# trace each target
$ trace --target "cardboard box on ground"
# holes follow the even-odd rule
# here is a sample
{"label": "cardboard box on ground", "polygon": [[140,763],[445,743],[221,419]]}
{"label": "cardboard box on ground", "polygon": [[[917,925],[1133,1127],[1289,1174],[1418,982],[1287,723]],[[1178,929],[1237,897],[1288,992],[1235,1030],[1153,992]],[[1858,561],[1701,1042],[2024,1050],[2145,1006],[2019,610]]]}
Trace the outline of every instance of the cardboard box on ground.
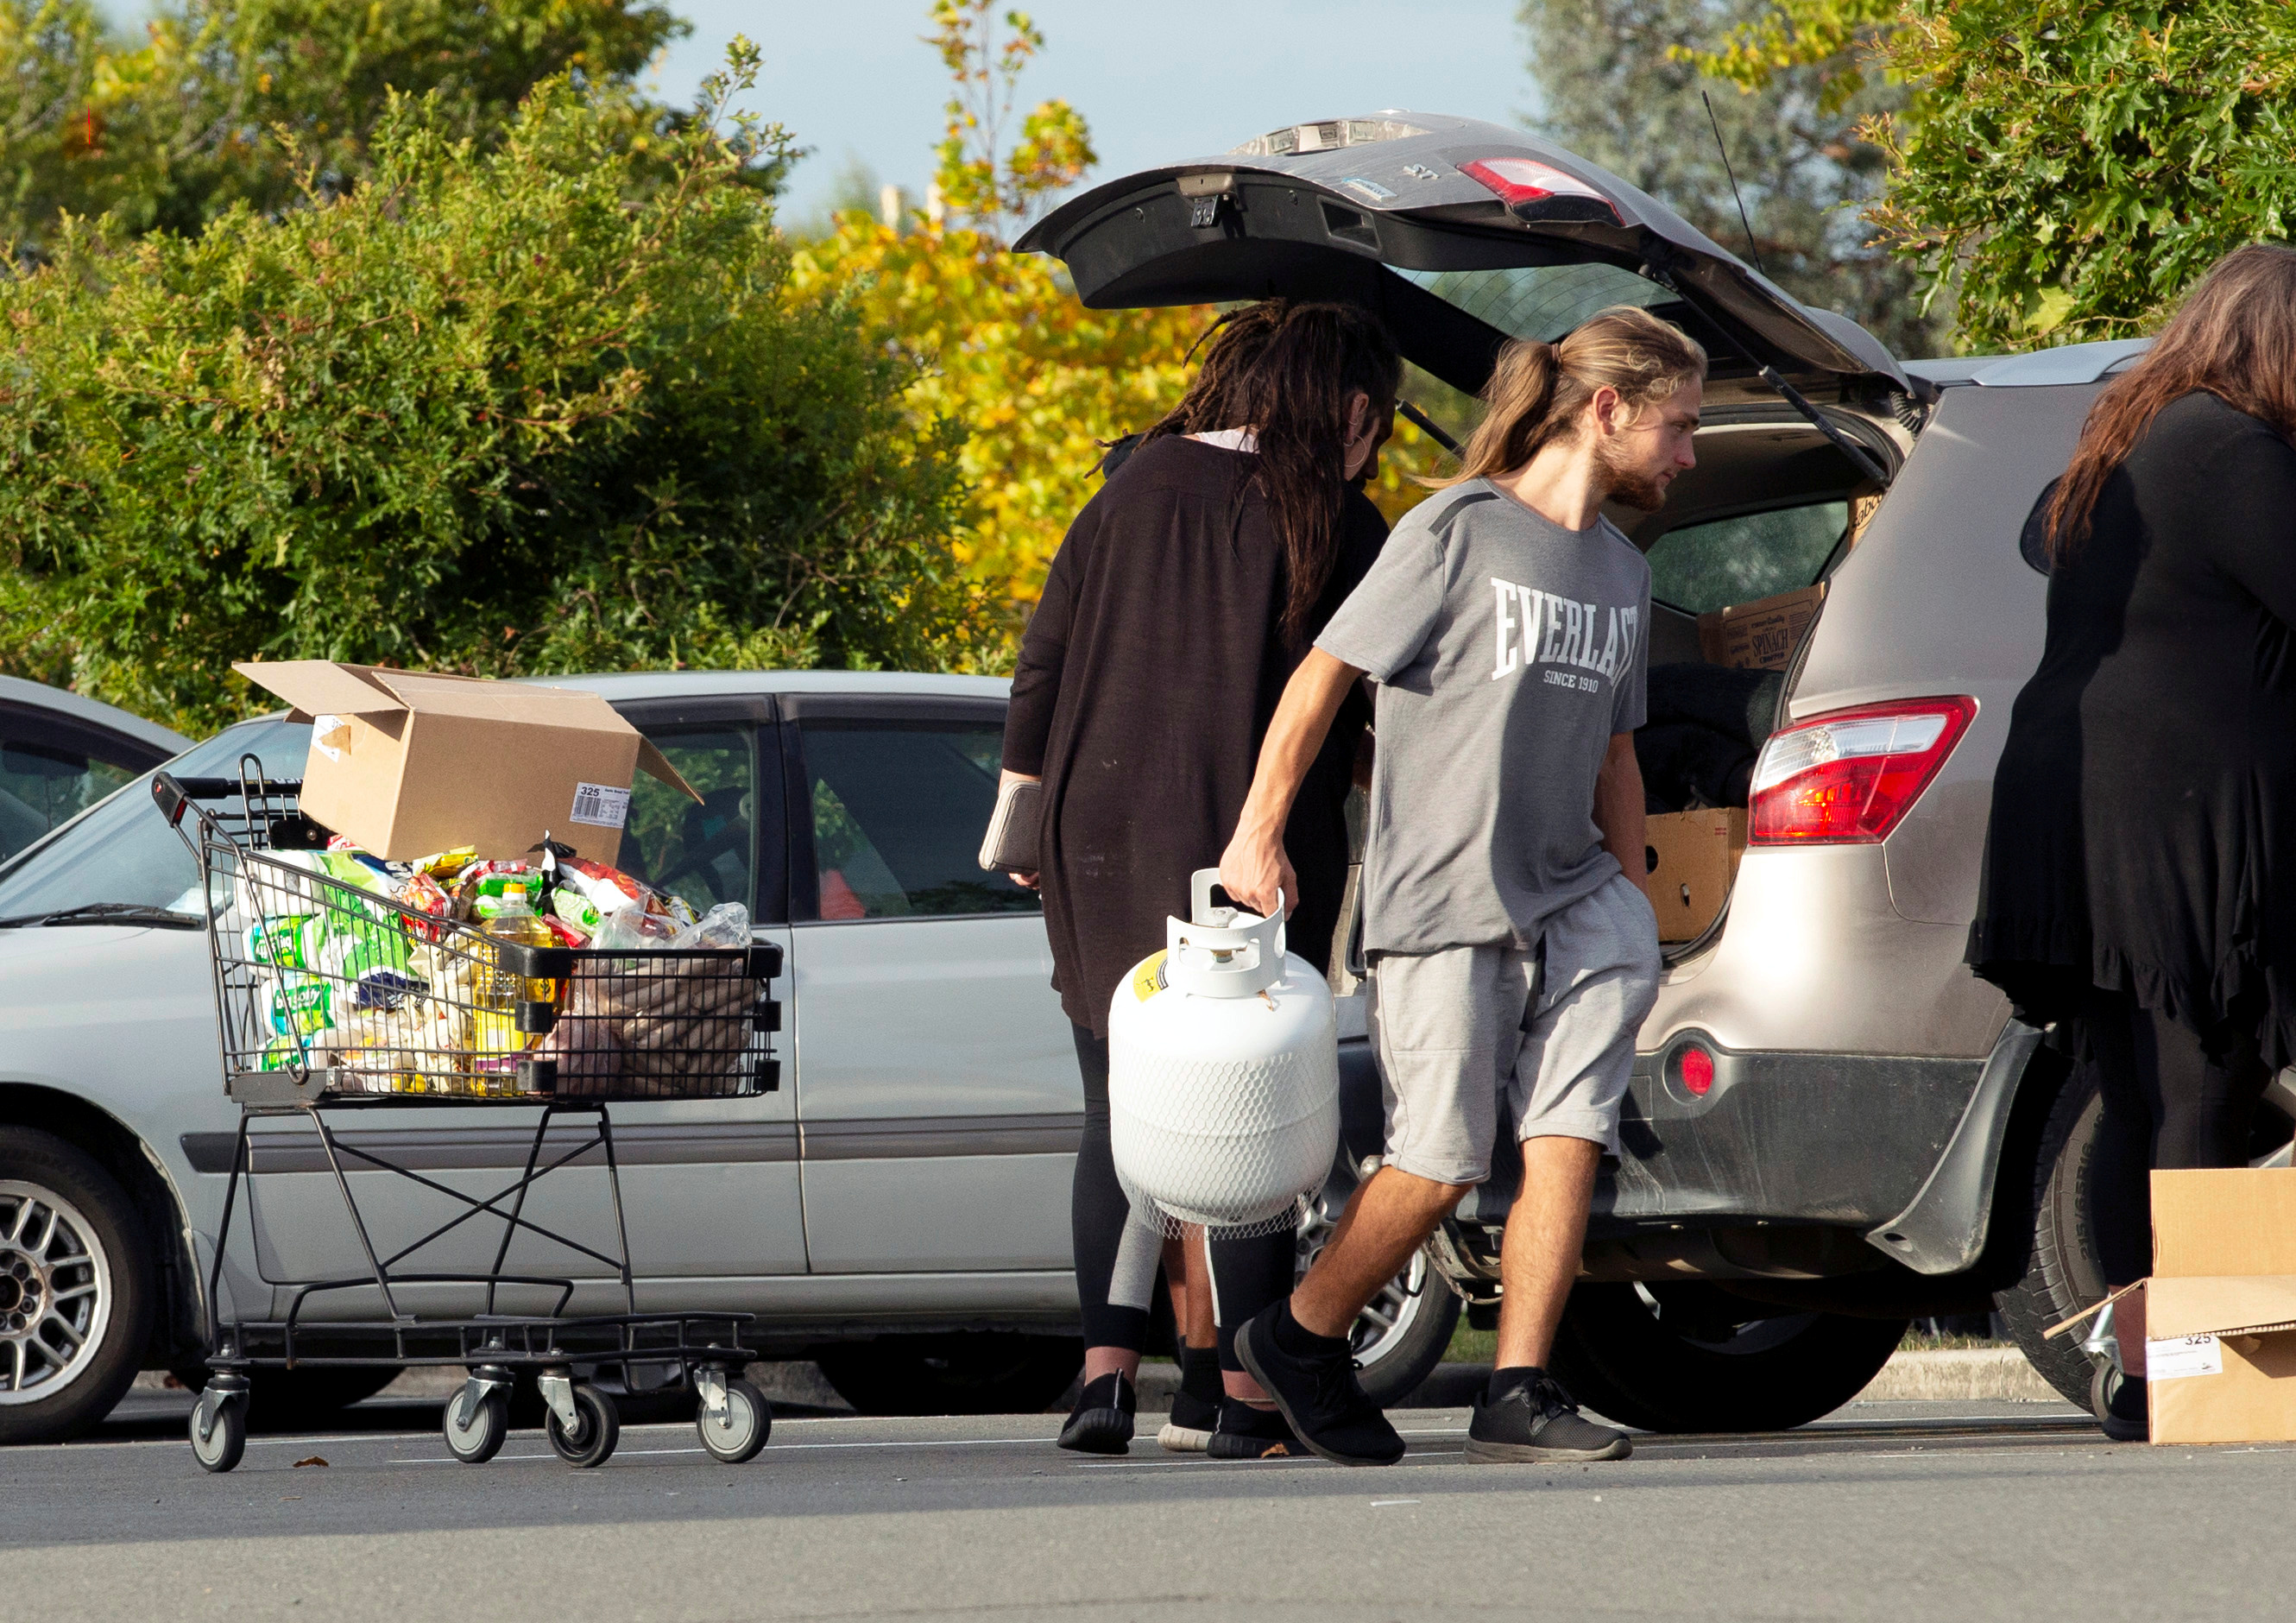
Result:
{"label": "cardboard box on ground", "polygon": [[2237,1168],[2152,1172],[2154,1271],[2142,1290],[2151,1440],[2156,1444],[2296,1441],[2296,1168]]}
{"label": "cardboard box on ground", "polygon": [[1747,813],[1743,808],[1721,807],[1651,816],[1646,821],[1646,889],[1657,915],[1660,942],[1691,941],[1704,932],[1718,914],[1731,886],[1747,841]]}
{"label": "cardboard box on ground", "polygon": [[637,768],[700,801],[699,796],[653,745],[595,694],[567,689],[318,660],[235,663],[234,669],[293,707],[293,718],[314,725],[299,806],[315,821],[379,857],[404,860],[472,845],[480,857],[513,859],[529,856],[546,833],[595,863],[615,865]]}

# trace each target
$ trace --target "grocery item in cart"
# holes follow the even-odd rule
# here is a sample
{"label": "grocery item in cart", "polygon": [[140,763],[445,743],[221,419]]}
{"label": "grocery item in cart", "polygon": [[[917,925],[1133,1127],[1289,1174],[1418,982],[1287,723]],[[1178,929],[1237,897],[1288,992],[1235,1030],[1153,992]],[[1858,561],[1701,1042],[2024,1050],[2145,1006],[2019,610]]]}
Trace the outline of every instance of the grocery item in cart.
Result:
{"label": "grocery item in cart", "polygon": [[635,775],[639,769],[700,800],[667,759],[600,696],[580,691],[317,660],[236,663],[234,670],[294,706],[293,718],[312,722],[312,739],[300,791],[301,812],[379,858],[402,860],[468,843],[480,857],[521,858],[545,829],[579,856],[610,864],[618,853]]}
{"label": "grocery item in cart", "polygon": [[578,959],[554,1029],[532,1052],[532,1058],[557,1061],[559,1094],[577,1097],[636,1081],[723,1078],[734,1073],[749,1046],[754,985],[738,959],[675,955],[750,946],[748,911],[739,904],[724,904],[682,930],[625,943],[613,938],[661,922],[632,904],[605,919],[598,938],[607,952],[640,947],[661,952],[661,957]]}

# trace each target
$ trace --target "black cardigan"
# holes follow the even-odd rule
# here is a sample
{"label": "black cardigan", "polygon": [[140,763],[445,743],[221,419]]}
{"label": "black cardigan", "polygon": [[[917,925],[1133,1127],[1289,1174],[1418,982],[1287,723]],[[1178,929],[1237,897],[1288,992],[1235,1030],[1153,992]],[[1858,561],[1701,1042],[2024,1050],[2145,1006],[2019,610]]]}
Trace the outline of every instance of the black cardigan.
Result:
{"label": "black cardigan", "polygon": [[[1111,997],[1124,973],[1163,944],[1167,915],[1186,916],[1192,871],[1217,865],[1242,810],[1266,725],[1306,643],[1289,650],[1279,630],[1288,582],[1281,548],[1253,479],[1256,456],[1168,436],[1146,443],[1124,462],[1070,527],[1022,642],[1004,734],[1004,766],[1045,779],[1041,878],[1056,987],[1070,1021],[1104,1037]],[[1326,967],[1349,861],[1344,806],[1368,706],[1359,690],[1351,693],[1300,792],[1285,836],[1301,889],[1286,926],[1289,948]],[[1386,530],[1370,501],[1350,493],[1336,568],[1308,627],[1310,639],[1370,567]]]}
{"label": "black cardigan", "polygon": [[2266,1061],[2278,1068],[2296,1056],[2296,450],[2267,425],[2198,391],[2164,407],[2098,497],[2089,536],[2050,579],[2045,654],[2016,702],[1993,791],[1992,818],[1969,961],[2036,1019],[2065,1018],[2088,984],[2128,994],[2214,1042],[2234,1024],[2259,1034]]}

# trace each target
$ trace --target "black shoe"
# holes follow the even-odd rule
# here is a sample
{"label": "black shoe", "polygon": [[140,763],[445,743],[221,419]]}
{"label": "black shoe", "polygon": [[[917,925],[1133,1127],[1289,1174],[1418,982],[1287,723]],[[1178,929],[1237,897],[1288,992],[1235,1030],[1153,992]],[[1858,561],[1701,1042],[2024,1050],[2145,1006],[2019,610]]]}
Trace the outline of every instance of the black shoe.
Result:
{"label": "black shoe", "polygon": [[1176,1452],[1204,1452],[1218,1426],[1222,1406],[1182,1390],[1175,1393],[1168,1418],[1159,1431],[1157,1440],[1167,1450]]}
{"label": "black shoe", "polygon": [[2148,1385],[2144,1378],[2128,1377],[2109,1363],[2098,1366],[2092,1379],[2091,1407],[2107,1438],[2117,1442],[2149,1442]]}
{"label": "black shoe", "polygon": [[1236,1345],[1239,1360],[1267,1393],[1303,1444],[1316,1455],[1345,1465],[1384,1465],[1398,1461],[1406,1452],[1403,1440],[1360,1387],[1350,1356],[1345,1351],[1302,1358],[1285,1354],[1275,1343],[1273,1328],[1286,1305],[1279,1301],[1247,1323],[1239,1332]]}
{"label": "black shoe", "polygon": [[1625,1433],[1585,1419],[1570,1396],[1554,1378],[1544,1373],[1510,1385],[1499,1397],[1475,1405],[1464,1455],[1469,1463],[1590,1462],[1623,1459],[1632,1453],[1632,1442]]}
{"label": "black shoe", "polygon": [[1259,1409],[1231,1398],[1220,1406],[1218,1429],[1211,1433],[1205,1451],[1211,1458],[1232,1460],[1293,1459],[1312,1457],[1311,1452],[1300,1439],[1280,1412]]}
{"label": "black shoe", "polygon": [[1126,1454],[1134,1433],[1136,1397],[1133,1383],[1120,1373],[1111,1373],[1086,1384],[1056,1441],[1059,1447],[1080,1452],[1113,1455]]}

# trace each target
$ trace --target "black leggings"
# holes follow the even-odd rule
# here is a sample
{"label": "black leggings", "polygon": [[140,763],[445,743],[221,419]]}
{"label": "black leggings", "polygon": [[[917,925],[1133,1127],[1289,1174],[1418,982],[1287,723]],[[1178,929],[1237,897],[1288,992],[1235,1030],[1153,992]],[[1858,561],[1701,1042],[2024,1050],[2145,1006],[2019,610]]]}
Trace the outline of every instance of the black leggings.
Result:
{"label": "black leggings", "polygon": [[2095,1237],[2107,1283],[2116,1288],[2150,1274],[2152,1251],[2149,1169],[2235,1168],[2246,1165],[2255,1109],[2271,1076],[2258,1053],[2255,1021],[2244,1021],[2218,1042],[2208,1042],[2166,1015],[2145,1009],[2128,995],[2093,988],[2083,1004],[2080,1055],[2097,1075],[2103,1102],[2093,1178]]}
{"label": "black leggings", "polygon": [[[1078,1024],[1073,1029],[1085,1101],[1085,1124],[1072,1184],[1072,1229],[1076,1274],[1086,1346],[1143,1349],[1150,1315],[1145,1307],[1112,1303],[1110,1295],[1130,1209],[1113,1167],[1109,1112],[1109,1053],[1107,1041]],[[1234,1349],[1235,1330],[1244,1322],[1290,1292],[1295,1277],[1296,1236],[1289,1230],[1246,1239],[1221,1238],[1215,1230],[1209,1243],[1219,1357],[1223,1371],[1242,1372]]]}

